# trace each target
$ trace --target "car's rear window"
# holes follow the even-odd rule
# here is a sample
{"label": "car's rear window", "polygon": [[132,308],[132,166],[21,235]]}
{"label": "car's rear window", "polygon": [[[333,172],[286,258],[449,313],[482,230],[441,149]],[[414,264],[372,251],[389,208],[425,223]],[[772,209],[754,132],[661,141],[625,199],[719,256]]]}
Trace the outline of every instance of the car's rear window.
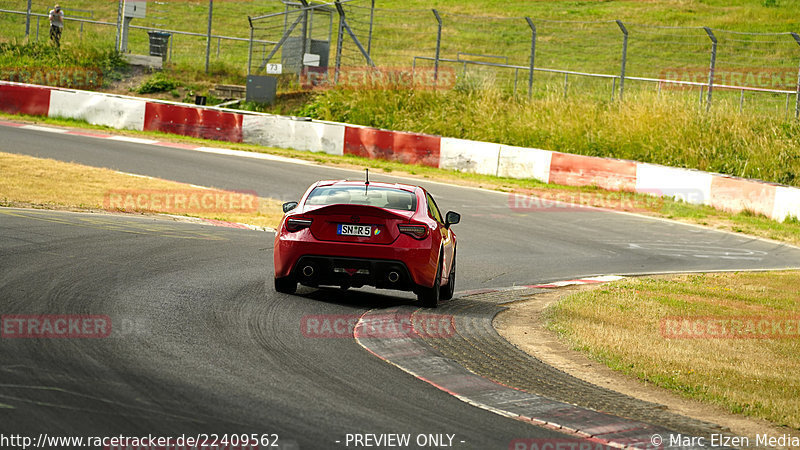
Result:
{"label": "car's rear window", "polygon": [[314,189],[309,195],[306,201],[306,205],[319,206],[338,204],[345,204],[364,205],[404,211],[416,211],[416,196],[411,192],[400,189],[381,187],[371,187],[367,189],[363,186],[322,186]]}

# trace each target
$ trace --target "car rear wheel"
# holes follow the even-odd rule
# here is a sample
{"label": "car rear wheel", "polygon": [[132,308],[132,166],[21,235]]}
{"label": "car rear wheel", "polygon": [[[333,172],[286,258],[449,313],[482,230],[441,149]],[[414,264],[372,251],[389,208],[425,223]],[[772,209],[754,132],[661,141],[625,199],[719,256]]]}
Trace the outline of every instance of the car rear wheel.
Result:
{"label": "car rear wheel", "polygon": [[456,266],[455,251],[453,257],[453,261],[451,267],[450,273],[448,279],[448,283],[440,288],[440,300],[449,300],[453,298],[454,293],[455,289],[456,275]]}
{"label": "car rear wheel", "polygon": [[275,290],[280,293],[291,294],[295,294],[297,287],[297,282],[293,277],[289,276],[290,277],[275,278],[274,281]]}
{"label": "car rear wheel", "polygon": [[440,286],[441,280],[442,262],[440,257],[440,260],[435,278],[434,284],[431,288],[423,287],[418,290],[418,299],[424,307],[431,308],[437,308],[439,301],[441,288]]}

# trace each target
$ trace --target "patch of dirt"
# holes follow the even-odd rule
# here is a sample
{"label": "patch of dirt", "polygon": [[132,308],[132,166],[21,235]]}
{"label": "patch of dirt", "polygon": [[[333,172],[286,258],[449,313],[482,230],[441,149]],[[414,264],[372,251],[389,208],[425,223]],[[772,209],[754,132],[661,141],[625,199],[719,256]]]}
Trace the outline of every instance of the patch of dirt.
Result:
{"label": "patch of dirt", "polygon": [[567,344],[560,340],[557,334],[545,328],[543,314],[546,308],[558,302],[560,298],[580,290],[599,288],[599,285],[562,288],[536,295],[527,299],[505,304],[509,309],[498,314],[493,323],[499,334],[518,348],[543,362],[580,379],[642,400],[664,405],[668,411],[703,421],[715,423],[731,430],[731,434],[750,437],[751,443],[755,443],[755,435],[766,433],[771,436],[779,436],[789,433],[793,430],[776,426],[764,420],[732,414],[719,407],[684,398],[664,389],[630,376],[616,372],[599,362],[590,359],[584,354],[571,349]]}

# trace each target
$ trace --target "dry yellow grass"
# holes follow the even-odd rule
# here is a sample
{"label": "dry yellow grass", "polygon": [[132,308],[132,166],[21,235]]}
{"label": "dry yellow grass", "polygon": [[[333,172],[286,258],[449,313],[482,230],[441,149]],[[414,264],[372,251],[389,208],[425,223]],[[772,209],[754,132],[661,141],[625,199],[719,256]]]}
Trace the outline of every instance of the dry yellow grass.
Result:
{"label": "dry yellow grass", "polygon": [[258,198],[248,193],[232,193],[215,189],[205,189],[171,181],[129,175],[106,169],[90,167],[77,164],[0,152],[0,206],[30,206],[40,208],[84,210],[105,210],[117,212],[152,213],[165,213],[272,227],[276,227],[282,216],[280,201],[268,198]]}
{"label": "dry yellow grass", "polygon": [[[800,430],[800,332],[797,328],[800,316],[800,271],[705,274],[631,279],[568,296],[548,312],[548,326],[566,338],[574,348],[584,351],[610,367],[690,397],[721,405],[731,411],[765,419],[777,424]],[[662,331],[663,319],[677,316],[701,323],[704,317],[735,319],[768,317],[772,324],[782,317],[791,326],[783,337],[750,335],[746,338],[729,338],[711,337],[708,332],[692,338],[676,338]]]}

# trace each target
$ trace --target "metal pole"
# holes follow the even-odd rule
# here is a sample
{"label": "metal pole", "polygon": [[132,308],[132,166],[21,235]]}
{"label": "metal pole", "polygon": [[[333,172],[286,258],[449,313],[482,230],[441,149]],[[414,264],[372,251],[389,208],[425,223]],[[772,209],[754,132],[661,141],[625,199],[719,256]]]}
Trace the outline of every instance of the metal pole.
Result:
{"label": "metal pole", "polygon": [[707,98],[706,105],[706,111],[710,110],[711,103],[712,99],[712,95],[714,79],[716,58],[717,50],[717,39],[709,27],[704,27],[704,29],[708,35],[712,42],[712,48],[710,65],[709,72],[709,78]]}
{"label": "metal pole", "polygon": [[[795,118],[800,120],[800,67],[798,70],[798,79],[796,91]],[[790,33],[795,40],[800,46],[800,35],[794,32]]]}
{"label": "metal pole", "polygon": [[616,82],[617,78],[613,76],[612,81],[612,88],[611,97],[611,101],[613,101],[616,88]]}
{"label": "metal pole", "polygon": [[628,31],[624,25],[620,20],[616,20],[616,22],[623,34],[623,44],[621,65],[620,78],[620,94],[619,99],[623,101],[624,91],[624,86],[626,66],[627,57],[628,35]]}
{"label": "metal pole", "polygon": [[537,31],[534,23],[529,17],[525,17],[525,19],[531,29],[532,36],[531,39],[531,46],[529,67],[528,90],[528,95],[529,99],[532,98],[532,91],[533,79],[535,64],[535,52],[537,35]]}
{"label": "metal pole", "polygon": [[[302,12],[303,16],[302,27],[301,25],[302,45],[303,53],[302,57],[304,58],[305,53],[308,53],[308,38],[307,40],[308,32],[308,11],[304,9]],[[302,62],[301,64],[301,73],[302,71]]]}
{"label": "metal pole", "polygon": [[435,54],[434,81],[434,85],[438,82],[438,73],[440,54],[441,44],[442,22],[441,17],[436,9],[432,9],[433,14],[434,14],[438,24],[437,29],[437,37]]}
{"label": "metal pole", "polygon": [[248,15],[248,20],[250,23],[250,38],[248,48],[247,76],[251,75],[252,58],[253,48],[254,34],[254,30],[252,26],[252,21]]}
{"label": "metal pole", "polygon": [[340,5],[338,0],[337,1],[337,11],[339,15],[339,20],[337,40],[337,45],[335,65],[334,78],[334,84],[337,85],[338,83],[341,65],[342,50],[344,27],[344,12]]}
{"label": "metal pole", "polygon": [[30,27],[30,20],[32,8],[32,0],[28,0],[27,3],[26,18],[25,37],[29,37]]}
{"label": "metal pole", "polygon": [[367,52],[371,57],[371,45],[373,33],[374,14],[375,4],[375,0],[371,0],[370,18],[370,22],[368,38],[367,48]]}
{"label": "metal pole", "polygon": [[788,92],[786,95],[785,114],[785,118],[788,118],[789,105],[790,101],[790,95]]}
{"label": "metal pole", "polygon": [[118,0],[117,26],[115,40],[115,50],[120,52],[120,38],[122,22],[123,4],[124,0]]}
{"label": "metal pole", "polygon": [[210,57],[212,24],[213,10],[213,0],[209,0],[208,13],[207,41],[206,51],[205,58],[205,73],[209,73],[209,61]]}
{"label": "metal pole", "polygon": [[743,107],[744,95],[744,91],[742,88],[740,91],[740,100],[739,109],[739,113],[742,113]]}

